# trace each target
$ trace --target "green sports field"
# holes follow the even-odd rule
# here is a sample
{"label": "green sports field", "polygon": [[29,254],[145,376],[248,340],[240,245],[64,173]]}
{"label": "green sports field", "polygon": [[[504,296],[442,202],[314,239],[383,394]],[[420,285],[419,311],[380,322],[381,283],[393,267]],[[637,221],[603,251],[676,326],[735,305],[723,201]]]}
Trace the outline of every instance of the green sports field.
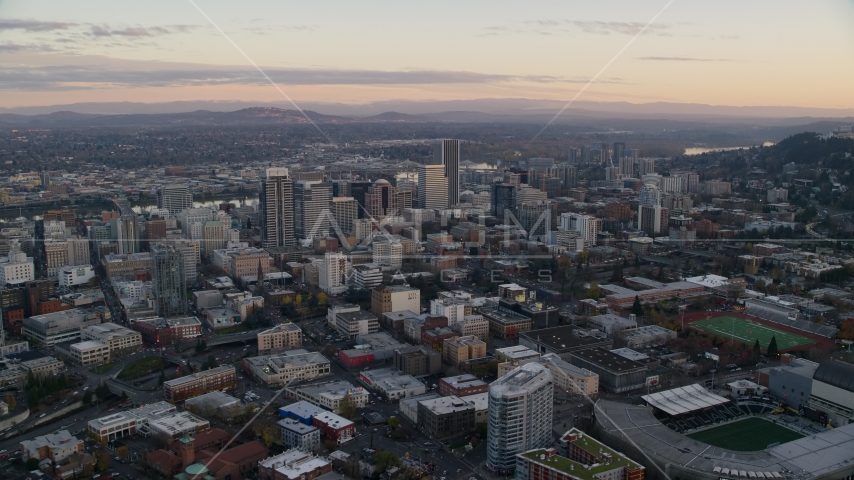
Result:
{"label": "green sports field", "polygon": [[772,443],[786,443],[803,437],[803,435],[763,419],[754,417],[742,420],[693,434],[687,435],[688,437],[717,447],[738,451],[753,451],[762,450]]}
{"label": "green sports field", "polygon": [[774,328],[756,322],[736,317],[724,316],[692,322],[690,325],[706,332],[726,338],[733,338],[749,345],[753,345],[758,338],[762,350],[767,349],[772,337],[776,337],[778,350],[816,343],[815,341],[806,337]]}

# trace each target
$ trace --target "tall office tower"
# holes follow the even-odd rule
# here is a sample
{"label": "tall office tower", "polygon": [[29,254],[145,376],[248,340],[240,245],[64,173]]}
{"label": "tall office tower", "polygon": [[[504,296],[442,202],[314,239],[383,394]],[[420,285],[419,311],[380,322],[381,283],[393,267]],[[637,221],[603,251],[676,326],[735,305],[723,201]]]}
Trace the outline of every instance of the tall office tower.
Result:
{"label": "tall office tower", "polygon": [[434,163],[444,165],[444,176],[447,182],[447,205],[442,208],[454,207],[459,203],[460,185],[460,145],[459,140],[446,139],[442,140],[437,140],[434,147]]}
{"label": "tall office tower", "polygon": [[139,226],[135,215],[123,215],[118,218],[111,220],[111,234],[118,242],[120,254],[128,254],[140,252],[140,237]]}
{"label": "tall office tower", "polygon": [[568,148],[567,162],[570,164],[576,164],[581,163],[582,157],[582,153],[581,149],[574,147]]}
{"label": "tall office tower", "polygon": [[529,363],[514,369],[489,385],[488,399],[487,467],[498,474],[508,474],[513,472],[516,464],[515,455],[534,449],[543,448],[552,445],[553,405],[553,378],[548,368],[538,363]]}
{"label": "tall office tower", "polygon": [[184,273],[184,257],[183,252],[172,245],[161,243],[154,243],[151,248],[152,293],[154,298],[155,313],[161,317],[169,317],[185,315],[187,307],[187,296],[186,279]]}
{"label": "tall office tower", "polygon": [[332,185],[314,180],[302,180],[294,183],[294,214],[296,235],[300,238],[312,239],[316,237],[322,238],[328,236],[331,226],[330,218],[332,199]]}
{"label": "tall office tower", "polygon": [[419,208],[444,210],[448,208],[449,203],[448,198],[448,180],[445,176],[445,166],[437,164],[428,164],[419,166],[418,192]]}
{"label": "tall office tower", "polygon": [[516,196],[517,190],[513,185],[500,183],[498,184],[494,184],[492,194],[493,210],[492,214],[499,219],[499,221],[503,222],[505,217],[505,212],[515,213],[516,205]]}
{"label": "tall office tower", "polygon": [[671,175],[662,177],[661,191],[667,193],[680,193],[684,191],[683,186],[683,178],[678,175]]}
{"label": "tall office tower", "polygon": [[380,178],[369,188],[368,192],[365,196],[366,208],[369,214],[373,217],[379,220],[387,216],[396,216],[401,214],[401,209],[398,203],[397,189],[386,180]]}
{"label": "tall office tower", "polygon": [[693,172],[687,173],[687,182],[686,189],[687,193],[697,193],[698,189],[699,181],[699,174]]}
{"label": "tall office tower", "polygon": [[655,235],[667,232],[668,225],[669,209],[658,205],[655,206],[641,205],[638,211],[638,228],[649,235]]}
{"label": "tall office tower", "polygon": [[367,218],[368,216],[366,210],[366,196],[373,183],[368,181],[351,181],[349,184],[349,196],[352,196],[356,200],[358,207],[358,212],[359,218]]}
{"label": "tall office tower", "polygon": [[563,188],[566,189],[575,188],[577,185],[577,167],[573,165],[560,165],[558,172],[558,176],[561,180],[563,184]]}
{"label": "tall office tower", "polygon": [[201,254],[201,241],[182,238],[171,240],[175,248],[183,254],[183,273],[186,280],[191,283],[196,281],[198,274],[197,266],[200,262]]}
{"label": "tall office tower", "polygon": [[590,215],[586,215],[575,213],[562,213],[560,220],[560,230],[567,231],[574,231],[578,233],[578,237],[584,241],[585,248],[589,248],[596,245],[598,233],[602,231],[602,219],[594,217]]}
{"label": "tall office tower", "polygon": [[63,238],[46,238],[43,243],[45,258],[45,265],[47,278],[55,279],[61,268],[68,265],[68,246],[67,241]]}
{"label": "tall office tower", "polygon": [[626,151],[625,155],[628,157],[632,158],[636,165],[639,158],[639,149],[635,148],[629,148],[631,149],[626,149]]}
{"label": "tall office tower", "polygon": [[626,154],[625,142],[614,142],[613,147],[612,156],[613,164],[617,164]]}
{"label": "tall office tower", "polygon": [[262,244],[265,248],[289,246],[295,246],[294,217],[294,205],[293,184],[287,168],[267,168],[265,178],[262,182],[259,200],[259,218],[261,222]]}
{"label": "tall office tower", "polygon": [[605,177],[606,181],[610,181],[619,179],[620,173],[620,166],[605,166]]}
{"label": "tall office tower", "polygon": [[413,190],[402,190],[398,189],[397,194],[397,202],[401,213],[404,209],[413,207]]}
{"label": "tall office tower", "polygon": [[91,264],[90,250],[89,245],[89,240],[75,235],[67,239],[68,253],[68,266],[74,266],[87,265]]}
{"label": "tall office tower", "polygon": [[633,177],[635,169],[635,162],[632,157],[624,156],[619,159],[619,167],[620,173],[628,177]]}
{"label": "tall office tower", "polygon": [[607,148],[605,143],[597,142],[591,144],[589,148],[588,159],[589,163],[597,164],[601,165],[608,164]]}
{"label": "tall office tower", "polygon": [[551,216],[550,203],[547,201],[525,202],[518,206],[518,221],[528,234],[528,239],[544,236],[551,230]]}
{"label": "tall office tower", "polygon": [[639,229],[653,235],[662,232],[662,228],[667,226],[667,209],[661,207],[661,191],[655,184],[645,184],[641,189],[639,195],[638,224]]}
{"label": "tall office tower", "polygon": [[192,208],[192,195],[187,184],[169,184],[162,187],[157,192],[157,204],[158,208],[163,208],[168,210],[171,215],[175,216],[183,210]]}
{"label": "tall office tower", "polygon": [[[356,201],[353,197],[333,197],[331,210],[333,218],[341,232],[348,234],[353,233],[354,220],[358,219],[358,205]],[[336,231],[335,226],[331,230]]]}
{"label": "tall office tower", "polygon": [[342,180],[331,180],[330,182],[332,185],[333,193],[333,197],[346,197],[350,196],[350,185],[348,180]]}
{"label": "tall office tower", "polygon": [[222,249],[225,248],[226,241],[225,239],[227,230],[229,226],[224,224],[219,220],[211,220],[205,222],[203,228],[203,235],[201,247],[201,250],[205,257],[212,257],[214,250]]}
{"label": "tall office tower", "polygon": [[655,158],[641,158],[638,162],[639,177],[642,177],[646,175],[654,173],[655,167]]}

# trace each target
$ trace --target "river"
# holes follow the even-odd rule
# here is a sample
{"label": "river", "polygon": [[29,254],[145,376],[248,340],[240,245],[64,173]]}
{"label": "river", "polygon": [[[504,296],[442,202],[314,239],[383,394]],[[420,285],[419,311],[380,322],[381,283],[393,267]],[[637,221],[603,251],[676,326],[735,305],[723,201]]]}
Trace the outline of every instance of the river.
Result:
{"label": "river", "polygon": [[[699,147],[685,148],[684,155],[697,155],[711,152],[728,151],[753,148],[755,146],[740,146],[736,147],[713,147],[709,148],[703,147]],[[774,142],[764,142],[762,146],[770,146],[774,145]]]}

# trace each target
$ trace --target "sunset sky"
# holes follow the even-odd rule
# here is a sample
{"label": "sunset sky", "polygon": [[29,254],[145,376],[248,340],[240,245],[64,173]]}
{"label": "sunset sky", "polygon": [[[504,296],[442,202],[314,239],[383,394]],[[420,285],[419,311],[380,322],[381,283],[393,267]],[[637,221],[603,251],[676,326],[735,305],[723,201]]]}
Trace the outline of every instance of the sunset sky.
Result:
{"label": "sunset sky", "polygon": [[[316,1],[308,2],[195,0],[198,6],[291,96],[297,101],[359,103],[383,100],[439,100],[485,98],[569,99],[648,23],[669,1],[439,1],[421,2],[361,1]],[[158,102],[181,100],[215,100],[282,101],[282,97],[188,0],[134,2],[110,0],[0,0],[0,107],[115,101]],[[791,1],[787,0],[716,1],[675,0],[579,99],[588,101],[683,102],[738,106],[755,105],[854,108],[854,0]]]}

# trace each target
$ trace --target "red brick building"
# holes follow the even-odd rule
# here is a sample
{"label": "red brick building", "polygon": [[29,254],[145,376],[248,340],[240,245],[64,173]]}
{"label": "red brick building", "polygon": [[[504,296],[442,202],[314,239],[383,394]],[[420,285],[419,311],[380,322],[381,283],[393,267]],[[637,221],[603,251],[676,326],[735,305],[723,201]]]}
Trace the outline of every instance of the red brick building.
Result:
{"label": "red brick building", "polygon": [[139,320],[133,323],[132,328],[142,334],[143,340],[147,343],[155,345],[168,345],[178,341],[191,340],[202,335],[202,330],[201,323],[195,317],[185,317],[183,318],[159,318],[147,320]]}
{"label": "red brick building", "polygon": [[488,384],[474,376],[469,374],[441,378],[439,384],[439,393],[443,396],[454,395],[459,397],[483,393],[488,391]]}
{"label": "red brick building", "polygon": [[331,412],[326,412],[312,417],[312,424],[321,431],[321,436],[335,441],[339,444],[343,443],[355,436],[356,431],[355,424],[351,421]]}

